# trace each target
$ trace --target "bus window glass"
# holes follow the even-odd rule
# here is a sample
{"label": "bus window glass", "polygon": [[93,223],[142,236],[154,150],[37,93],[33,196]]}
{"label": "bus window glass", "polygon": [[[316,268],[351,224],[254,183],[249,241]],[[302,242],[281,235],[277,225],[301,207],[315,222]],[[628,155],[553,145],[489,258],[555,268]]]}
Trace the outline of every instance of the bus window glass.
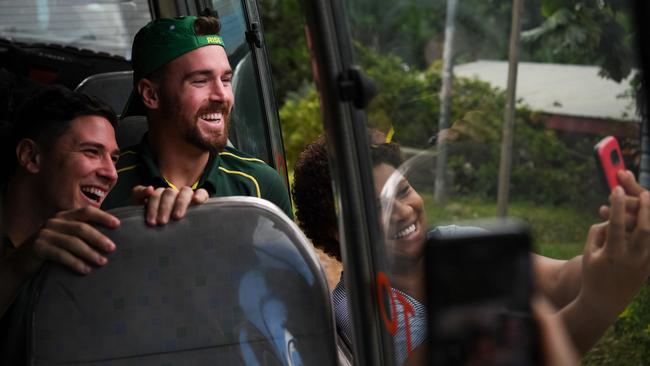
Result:
{"label": "bus window glass", "polygon": [[3,2],[0,14],[0,37],[15,41],[31,43],[35,42],[48,43],[102,52],[130,59],[131,53],[131,42],[138,29],[151,20],[148,1],[144,0],[134,0],[130,1],[114,0],[89,1],[67,0],[59,1],[37,0],[9,0]]}
{"label": "bus window glass", "polygon": [[218,12],[222,27],[220,32],[225,42],[233,72],[233,89],[236,102],[232,114],[233,122],[230,134],[230,138],[234,145],[240,150],[262,159],[267,162],[273,162],[266,143],[267,139],[264,114],[262,107],[262,98],[251,50],[245,38],[246,22],[242,1],[236,0],[219,1],[214,0],[211,5]]}
{"label": "bus window glass", "polygon": [[[387,250],[377,250],[389,258],[375,258],[395,270],[386,274],[387,281],[414,305],[423,304],[423,275],[416,257],[422,254],[422,241],[437,228],[470,220],[506,215],[526,220],[530,225],[537,254],[566,260],[582,253],[590,226],[602,220],[598,213],[599,206],[607,203],[609,192],[603,189],[594,157],[594,145],[608,135],[617,136],[626,167],[637,175],[639,169],[641,116],[636,101],[640,82],[633,35],[633,20],[629,2],[599,1],[524,1],[520,19],[516,88],[511,91],[517,107],[511,111],[507,109],[512,13],[513,1],[414,1],[357,0],[345,2],[357,60],[366,75],[375,81],[379,93],[371,102],[367,110],[375,184]],[[638,347],[630,338],[611,329],[585,358],[585,365],[597,364],[597,359],[623,353],[623,344]],[[648,319],[639,321],[623,314],[618,323],[642,337]],[[395,340],[395,355],[405,354],[398,348],[407,343],[407,356],[416,346],[418,334],[411,323],[410,343]],[[512,146],[504,151],[502,147],[505,121],[513,121]],[[417,306],[410,314],[406,305],[397,319],[417,319]],[[644,289],[630,309],[640,309],[647,301]],[[509,160],[510,166],[500,183],[500,166]]]}

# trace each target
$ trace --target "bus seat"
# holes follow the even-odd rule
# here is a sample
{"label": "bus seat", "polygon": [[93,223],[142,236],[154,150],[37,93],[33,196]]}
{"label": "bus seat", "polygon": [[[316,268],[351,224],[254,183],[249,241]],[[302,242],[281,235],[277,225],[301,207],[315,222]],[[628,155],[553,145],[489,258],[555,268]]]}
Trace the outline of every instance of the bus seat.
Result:
{"label": "bus seat", "polygon": [[87,276],[76,275],[62,266],[47,264],[36,278],[31,317],[29,364],[126,365],[197,364],[244,365],[337,365],[336,335],[328,287],[316,255],[304,235],[277,207],[267,201],[250,197],[211,198],[207,203],[191,208],[184,219],[162,227],[148,228],[144,222],[142,207],[123,207],[112,211],[121,221],[121,227],[114,231],[104,230],[117,245],[117,250],[108,256],[108,264]]}
{"label": "bus seat", "polygon": [[119,114],[124,109],[133,85],[132,71],[119,71],[115,72],[109,72],[92,75],[82,80],[74,90],[95,96],[106,102]]}
{"label": "bus seat", "polygon": [[119,120],[118,127],[116,134],[116,138],[118,146],[121,149],[138,144],[141,140],[143,136],[148,130],[148,124],[146,116],[129,116]]}

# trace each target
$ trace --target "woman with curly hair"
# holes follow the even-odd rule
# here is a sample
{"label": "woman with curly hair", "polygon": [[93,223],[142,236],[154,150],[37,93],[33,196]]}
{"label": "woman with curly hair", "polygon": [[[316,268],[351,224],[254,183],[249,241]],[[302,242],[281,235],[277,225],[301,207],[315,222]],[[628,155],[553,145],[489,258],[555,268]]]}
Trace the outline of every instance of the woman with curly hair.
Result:
{"label": "woman with curly hair", "polygon": [[[614,190],[610,198],[611,206],[604,211],[609,221],[591,226],[585,245],[585,256],[577,256],[570,260],[557,260],[532,253],[532,269],[537,289],[559,309],[555,315],[564,323],[578,351],[585,352],[590,349],[636,294],[650,272],[650,251],[638,250],[650,246],[650,194],[637,184],[631,172],[619,172],[618,177],[621,186]],[[393,296],[399,299],[396,303],[397,332],[394,338],[397,365],[416,359],[415,354],[420,354],[423,347],[418,347],[426,338],[426,308],[424,304],[423,267],[423,253],[427,235],[449,236],[479,229],[454,225],[442,226],[428,232],[422,199],[398,170],[402,162],[398,146],[389,142],[371,146],[376,196],[386,201],[385,186],[390,186],[393,192],[389,195],[390,216],[384,218],[385,241]],[[321,137],[309,146],[300,156],[295,168],[293,193],[298,223],[316,247],[341,260],[336,216],[325,139]],[[340,281],[332,294],[339,332],[350,344],[351,324],[344,282]],[[408,312],[410,329],[407,336],[404,318]]]}
{"label": "woman with curly hair", "polygon": [[[395,337],[395,355],[397,363],[401,365],[412,353],[424,356],[423,347],[418,347],[426,338],[426,308],[423,303],[425,295],[423,269],[424,264],[423,253],[427,227],[422,199],[402,176],[396,187],[396,199],[391,201],[392,207],[386,243],[391,259],[391,277],[393,296],[400,299],[396,304],[398,327]],[[293,193],[297,219],[300,226],[316,247],[341,261],[341,254],[325,138],[321,136],[301,153],[295,166]],[[376,192],[379,192],[403,161],[398,145],[384,143],[371,147]],[[337,324],[341,337],[351,345],[351,322],[344,282],[342,277],[332,294]],[[409,312],[409,335],[407,335],[406,317],[405,311]],[[415,357],[411,357],[409,361],[415,361]]]}
{"label": "woman with curly hair", "polygon": [[300,155],[295,165],[292,193],[296,210],[296,218],[301,228],[317,248],[341,261],[341,255],[338,238],[337,219],[334,204],[332,187],[325,140],[322,136],[307,146]]}

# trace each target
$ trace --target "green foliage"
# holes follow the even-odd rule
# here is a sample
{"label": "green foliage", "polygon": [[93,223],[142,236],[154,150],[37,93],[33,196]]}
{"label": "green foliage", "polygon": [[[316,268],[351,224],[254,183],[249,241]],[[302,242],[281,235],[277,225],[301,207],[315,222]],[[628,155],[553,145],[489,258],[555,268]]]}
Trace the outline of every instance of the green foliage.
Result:
{"label": "green foliage", "polygon": [[570,0],[572,1],[543,0],[541,10],[541,14],[546,18],[541,25],[522,33],[522,43],[531,46],[533,60],[548,62],[580,64],[595,64],[600,66],[602,76],[607,77],[619,82],[630,74],[634,58],[632,52],[632,35],[629,17],[629,10],[618,1]]}
{"label": "green foliage", "polygon": [[[536,114],[525,108],[517,109],[512,166],[510,196],[512,200],[526,200],[536,203],[559,204],[572,204],[582,208],[601,202],[600,191],[596,189],[584,192],[583,187],[599,187],[591,154],[594,138],[583,138],[582,149],[571,149],[551,130],[547,130]],[[504,93],[483,82],[456,77],[452,102],[452,126],[459,136],[450,146],[448,166],[453,182],[453,194],[489,199],[496,198],[502,122],[505,99]],[[395,54],[381,57],[371,50],[358,46],[357,51],[365,72],[377,85],[379,92],[368,108],[368,120],[370,125],[384,131],[393,126],[396,132],[395,140],[405,146],[427,149],[429,138],[437,133],[439,108],[440,70],[435,66],[423,71],[410,68]],[[292,95],[280,111],[288,159],[290,166],[304,146],[322,132],[316,92],[307,86],[302,92]]]}
{"label": "green foliage", "polygon": [[[572,204],[582,208],[589,207],[592,201],[600,202],[598,188],[585,193],[582,187],[600,187],[594,174],[595,170],[589,150],[578,152],[571,150],[558,137],[554,131],[548,130],[525,109],[520,109],[517,114],[512,152],[512,164],[510,186],[510,197],[514,200],[526,200],[536,203],[559,204]],[[453,174],[454,190],[457,194],[472,195],[485,198],[495,198],[497,190],[497,174],[499,166],[501,120],[495,114],[496,110],[468,111],[469,117],[457,122],[467,134],[453,144],[448,165]]]}
{"label": "green foliage", "polygon": [[358,45],[357,50],[359,59],[366,75],[374,81],[378,89],[379,93],[371,102],[367,109],[369,124],[383,131],[387,131],[392,125],[398,133],[400,139],[414,143],[408,146],[423,147],[427,137],[434,135],[437,130],[437,123],[431,121],[431,116],[436,116],[439,112],[438,92],[440,88],[440,77],[439,72],[429,71],[422,72],[412,69],[398,57],[392,54],[381,56],[371,50]]}
{"label": "green foliage", "polygon": [[260,11],[264,28],[264,37],[269,56],[272,72],[274,76],[274,85],[278,102],[282,104],[289,93],[300,88],[304,84],[311,80],[311,74],[308,49],[304,32],[304,20],[299,7],[299,2],[294,0],[259,0]]}
{"label": "green foliage", "polygon": [[[567,259],[581,254],[589,228],[596,220],[595,216],[570,205],[555,206],[548,204],[536,204],[526,201],[515,201],[510,203],[508,212],[509,216],[516,217],[524,220],[530,224],[532,236],[535,240],[535,245],[540,253],[554,258]],[[431,226],[442,224],[457,223],[461,221],[496,217],[496,200],[485,200],[472,197],[453,197],[443,206],[436,204],[432,194],[418,190],[425,202],[425,210]]]}
{"label": "green foliage", "polygon": [[315,140],[323,131],[322,118],[320,112],[320,106],[317,93],[313,86],[306,86],[299,92],[290,94],[279,112],[284,141],[287,165],[289,171],[293,171],[293,165],[301,151],[303,151],[307,144]]}
{"label": "green foliage", "polygon": [[646,365],[650,359],[650,287],[645,285],[635,299],[621,315],[615,324],[603,337],[599,342],[584,358],[582,364],[586,366],[592,365],[607,366],[623,366]]}
{"label": "green foliage", "polygon": [[[588,229],[594,221],[594,217],[572,206],[533,205],[529,202],[512,202],[509,207],[509,214],[514,217],[522,218],[529,222],[535,242],[535,252],[548,257],[560,259],[569,259],[582,253]],[[650,359],[650,287],[646,285],[610,329],[603,336],[593,349],[586,354],[581,363],[585,366],[629,366],[646,365]],[[442,207],[434,203],[433,194],[422,194],[425,204],[425,209],[430,225],[494,216],[497,207],[493,200],[487,201],[476,199],[462,198],[451,201]]]}
{"label": "green foliage", "polygon": [[424,67],[428,64],[423,51],[432,36],[440,32],[444,23],[445,9],[445,2],[425,0],[405,0],[401,1],[383,0],[361,0],[348,2],[347,6],[353,39],[381,53],[397,53],[407,62],[418,67]]}
{"label": "green foliage", "polygon": [[[518,108],[516,117],[511,178],[511,197],[515,200],[528,200],[538,203],[571,203],[583,207],[592,201],[601,201],[594,195],[601,192],[584,194],[579,187],[597,186],[591,154],[592,138],[586,138],[579,144],[586,148],[572,151],[553,131],[547,129],[536,114],[525,108]],[[461,136],[450,147],[449,169],[453,177],[453,189],[456,194],[469,195],[486,198],[496,197],[501,135],[505,102],[505,94],[484,82],[456,77],[454,82],[451,111],[452,128]],[[439,66],[435,65],[424,71],[411,69],[396,55],[380,56],[368,49],[358,46],[359,59],[369,77],[374,80],[380,93],[371,103],[368,109],[369,123],[384,131],[392,124],[396,132],[395,140],[406,146],[427,149],[429,139],[437,133],[440,101],[438,95],[441,83]]]}
{"label": "green foliage", "polygon": [[[521,106],[516,113],[515,127],[512,151],[512,164],[510,184],[510,196],[512,200],[526,200],[537,203],[564,204],[573,204],[583,208],[600,201],[598,189],[585,193],[581,187],[598,187],[599,183],[595,174],[591,153],[591,147],[595,141],[589,137],[584,137],[576,143],[579,149],[572,149],[558,137],[555,131],[547,129],[537,114]],[[452,107],[454,111],[452,128],[460,133],[458,140],[450,144],[450,156],[448,164],[453,180],[453,190],[456,194],[469,195],[486,198],[496,198],[501,148],[501,137],[505,100],[503,92],[494,89],[485,83],[474,80],[455,79],[455,93]]]}

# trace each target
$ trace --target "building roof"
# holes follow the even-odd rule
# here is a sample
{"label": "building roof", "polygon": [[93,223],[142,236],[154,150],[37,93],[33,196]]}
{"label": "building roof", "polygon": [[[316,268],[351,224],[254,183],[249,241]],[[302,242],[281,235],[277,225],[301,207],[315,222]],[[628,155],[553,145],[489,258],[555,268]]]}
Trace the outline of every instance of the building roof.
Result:
{"label": "building roof", "polygon": [[[599,67],[595,66],[574,65],[520,62],[518,69],[516,98],[535,110],[551,114],[617,120],[621,121],[638,122],[641,118],[636,114],[634,100],[630,97],[622,97],[630,88],[630,76],[619,83],[609,79],[599,76]],[[454,75],[473,78],[487,82],[500,89],[505,90],[507,85],[508,61],[496,61],[481,60],[473,62],[454,66]]]}

